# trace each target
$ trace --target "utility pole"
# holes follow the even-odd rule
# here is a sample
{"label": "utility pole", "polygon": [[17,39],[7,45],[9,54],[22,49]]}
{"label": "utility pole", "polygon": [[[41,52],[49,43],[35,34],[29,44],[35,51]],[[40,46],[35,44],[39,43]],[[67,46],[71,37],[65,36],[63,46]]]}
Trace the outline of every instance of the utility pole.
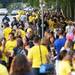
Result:
{"label": "utility pole", "polygon": [[60,1],[58,0],[56,0],[56,8],[57,12],[60,12]]}
{"label": "utility pole", "polygon": [[44,36],[44,21],[43,14],[44,16],[43,4],[43,0],[39,0],[40,4],[41,14],[42,25],[41,23],[42,31],[42,39]]}

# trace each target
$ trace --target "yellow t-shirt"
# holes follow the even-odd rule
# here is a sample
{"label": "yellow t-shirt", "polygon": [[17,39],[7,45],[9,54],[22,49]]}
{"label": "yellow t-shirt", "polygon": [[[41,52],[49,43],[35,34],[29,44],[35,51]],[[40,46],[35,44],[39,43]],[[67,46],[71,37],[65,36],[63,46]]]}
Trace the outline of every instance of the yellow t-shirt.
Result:
{"label": "yellow t-shirt", "polygon": [[58,71],[58,75],[68,75],[71,71],[72,68],[71,67],[69,61],[61,61],[59,62]]}
{"label": "yellow t-shirt", "polygon": [[23,37],[24,39],[26,35],[25,31],[24,31],[20,29],[22,39]]}
{"label": "yellow t-shirt", "polygon": [[[2,55],[2,61],[8,62],[6,61],[8,61],[6,56],[4,52]],[[2,51],[2,46],[0,46],[0,50]]]}
{"label": "yellow t-shirt", "polygon": [[17,41],[16,40],[10,41],[12,40],[8,40],[6,43],[5,48],[5,52],[13,52],[13,50],[16,46],[17,45]]}
{"label": "yellow t-shirt", "polygon": [[[35,68],[39,68],[41,64],[40,52],[39,47],[40,46],[34,46],[29,50],[28,55],[29,62],[30,60],[32,63],[32,67]],[[48,51],[46,47],[42,45],[40,45],[42,57],[42,64],[43,64],[47,63],[47,59]]]}
{"label": "yellow t-shirt", "polygon": [[20,29],[17,29],[16,32],[16,36],[19,35],[23,38],[25,38],[26,34],[24,30]]}
{"label": "yellow t-shirt", "polygon": [[50,19],[49,21],[48,19],[48,24],[50,29],[55,30],[53,29],[57,27],[56,26],[55,22]]}
{"label": "yellow t-shirt", "polygon": [[33,22],[35,19],[35,17],[31,16],[29,16],[29,22]]}
{"label": "yellow t-shirt", "polygon": [[9,75],[6,67],[1,64],[0,65],[0,75]]}
{"label": "yellow t-shirt", "polygon": [[7,39],[8,41],[9,33],[11,33],[12,29],[9,27],[8,27],[4,29],[3,32],[4,36],[6,39],[6,41]]}

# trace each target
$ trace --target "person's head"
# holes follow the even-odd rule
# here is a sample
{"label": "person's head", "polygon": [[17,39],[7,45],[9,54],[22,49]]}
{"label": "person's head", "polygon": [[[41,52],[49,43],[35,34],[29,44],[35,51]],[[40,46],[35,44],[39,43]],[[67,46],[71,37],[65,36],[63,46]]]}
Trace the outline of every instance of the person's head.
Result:
{"label": "person's head", "polygon": [[64,22],[64,18],[62,17],[60,17],[60,21],[61,23]]}
{"label": "person's head", "polygon": [[47,46],[49,41],[48,39],[44,37],[45,38],[41,39],[41,44]]}
{"label": "person's head", "polygon": [[37,35],[36,34],[33,40],[34,44],[40,44],[41,39],[39,39],[41,38]]}
{"label": "person's head", "polygon": [[15,36],[14,33],[11,32],[9,35],[9,40],[14,40]]}
{"label": "person's head", "polygon": [[7,14],[4,16],[7,17],[9,15]]}
{"label": "person's head", "polygon": [[63,36],[63,32],[64,33],[62,29],[57,29],[57,35],[59,36]]}
{"label": "person's head", "polygon": [[60,52],[59,56],[59,60],[70,60],[70,55],[71,57],[70,51],[64,50]]}
{"label": "person's head", "polygon": [[31,33],[32,31],[31,27],[30,29],[29,27],[27,30],[27,33]]}
{"label": "person's head", "polygon": [[27,38],[24,38],[23,41],[24,46],[28,46],[29,44],[29,42]]}
{"label": "person's head", "polygon": [[70,19],[70,21],[68,21],[68,25],[71,26],[73,25],[73,23]]}
{"label": "person's head", "polygon": [[32,36],[33,32],[31,28],[28,28],[27,31],[27,36],[30,37]]}
{"label": "person's head", "polygon": [[19,24],[19,29],[22,29],[23,31],[24,27],[24,22],[22,21],[19,22],[20,26]]}
{"label": "person's head", "polygon": [[15,34],[16,32],[16,28],[14,28],[14,30],[13,28],[11,32]]}
{"label": "person's head", "polygon": [[46,30],[44,34],[44,35],[48,40],[50,37],[50,30]]}
{"label": "person's head", "polygon": [[27,59],[25,55],[20,55],[22,54],[15,56],[12,62],[10,70],[10,75],[26,75],[24,74],[31,71],[31,66]]}
{"label": "person's head", "polygon": [[17,38],[17,47],[23,47],[23,42],[21,38]]}
{"label": "person's head", "polygon": [[50,33],[50,38],[54,37],[54,32],[52,30]]}
{"label": "person's head", "polygon": [[9,27],[9,23],[7,22],[5,23],[4,24],[4,28]]}
{"label": "person's head", "polygon": [[13,20],[17,20],[16,17],[13,17]]}

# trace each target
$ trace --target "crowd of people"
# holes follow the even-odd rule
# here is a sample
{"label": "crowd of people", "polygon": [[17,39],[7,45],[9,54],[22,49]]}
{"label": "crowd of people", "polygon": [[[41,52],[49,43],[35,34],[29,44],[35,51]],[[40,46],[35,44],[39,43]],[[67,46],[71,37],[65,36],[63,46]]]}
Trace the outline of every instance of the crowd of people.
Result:
{"label": "crowd of people", "polygon": [[[75,26],[75,22],[70,19],[71,18],[67,18],[62,14],[64,13],[58,12],[53,12],[45,11],[43,16],[44,20],[44,37],[42,37],[42,33],[41,18],[41,14],[36,11],[34,11],[30,13],[26,12],[28,13],[19,14],[15,17],[13,17],[13,21],[9,25],[10,20],[11,19],[7,17],[7,15],[4,17],[2,21],[3,25],[3,32],[0,34],[3,34],[2,38],[0,38],[0,75],[75,75],[74,70],[75,72]],[[54,65],[54,69],[49,72],[48,74],[44,73],[40,73],[40,71],[39,71],[42,64],[48,64],[46,63]],[[54,72],[51,72],[52,71]]]}

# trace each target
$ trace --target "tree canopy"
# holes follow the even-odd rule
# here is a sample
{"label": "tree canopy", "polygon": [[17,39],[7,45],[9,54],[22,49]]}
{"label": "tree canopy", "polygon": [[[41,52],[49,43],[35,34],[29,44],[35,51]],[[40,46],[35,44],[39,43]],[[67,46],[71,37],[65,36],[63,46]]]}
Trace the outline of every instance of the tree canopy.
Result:
{"label": "tree canopy", "polygon": [[[60,5],[60,9],[61,7],[63,11],[66,16],[71,17],[73,18],[71,19],[75,19],[74,15],[75,17],[75,0],[43,0],[47,5],[48,6],[50,7],[52,5],[56,5],[56,2],[59,7]],[[2,7],[7,7],[12,3],[21,2],[26,3],[30,3],[28,4],[34,7],[39,7],[39,1],[41,0],[0,0],[1,6],[1,7],[4,6]]]}

